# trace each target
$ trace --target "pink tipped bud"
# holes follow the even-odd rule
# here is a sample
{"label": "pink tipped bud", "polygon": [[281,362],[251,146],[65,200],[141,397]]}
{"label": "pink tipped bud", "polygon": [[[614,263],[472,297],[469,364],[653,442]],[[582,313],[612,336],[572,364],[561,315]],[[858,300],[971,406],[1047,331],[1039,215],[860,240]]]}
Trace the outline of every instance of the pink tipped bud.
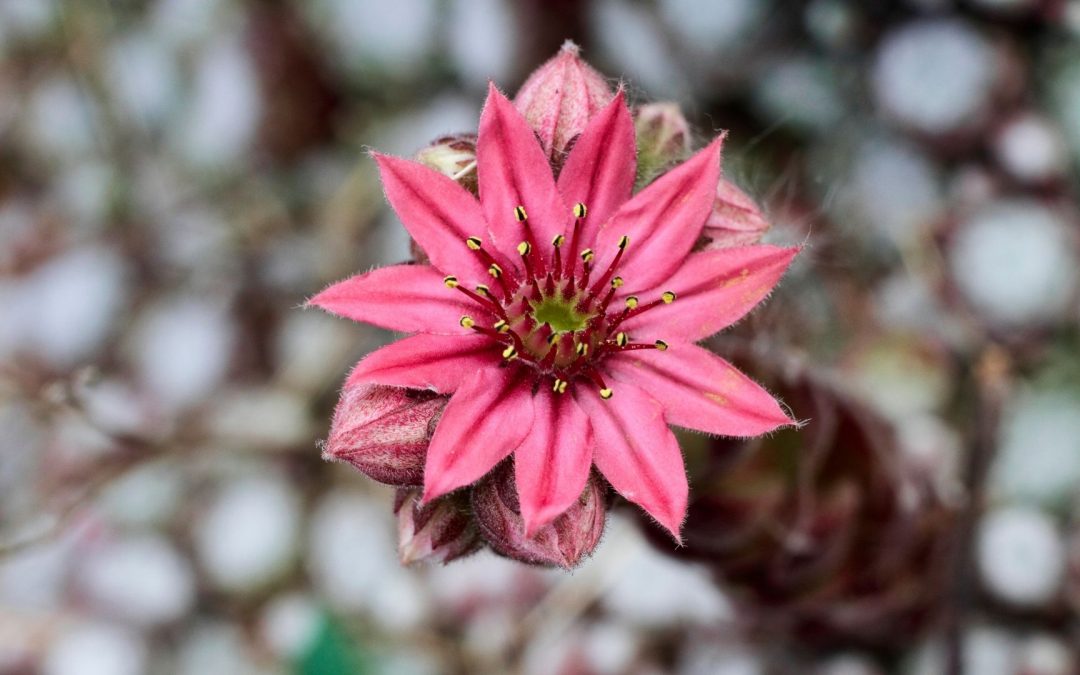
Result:
{"label": "pink tipped bud", "polygon": [[650,182],[663,172],[686,159],[689,155],[691,138],[689,125],[677,103],[661,102],[642,105],[635,109],[635,126],[638,155],[638,185],[644,185]]}
{"label": "pink tipped bud", "polygon": [[595,549],[603,532],[606,516],[605,493],[600,481],[591,477],[578,501],[559,517],[531,537],[526,537],[513,474],[513,463],[506,462],[474,487],[472,494],[473,512],[484,538],[493,550],[502,555],[525,563],[570,569],[576,566]]}
{"label": "pink tipped bud", "polygon": [[750,245],[759,241],[769,229],[770,225],[752,199],[733,183],[721,177],[712,211],[707,220],[702,235],[710,240],[705,248],[710,249]]}
{"label": "pink tipped bud", "polygon": [[454,493],[435,500],[424,506],[419,505],[420,489],[400,488],[396,492],[394,510],[398,517],[399,555],[402,563],[407,565],[416,562],[431,562],[446,563],[474,552],[480,548],[483,542],[476,524],[470,513],[469,499],[466,493]]}
{"label": "pink tipped bud", "polygon": [[579,47],[568,40],[556,55],[534,71],[519,90],[514,100],[514,104],[537,134],[553,165],[559,166],[572,143],[583,131],[589,119],[612,99],[613,93],[602,75],[581,59]]}
{"label": "pink tipped bud", "polygon": [[416,153],[416,160],[443,174],[452,178],[475,195],[478,191],[476,153],[476,134],[461,133],[441,137]]}
{"label": "pink tipped bud", "polygon": [[367,384],[347,385],[334,412],[329,438],[323,452],[324,459],[348,462],[366,475],[378,481],[393,485],[420,485],[423,481],[423,471],[427,448],[436,423],[448,399],[430,392]]}

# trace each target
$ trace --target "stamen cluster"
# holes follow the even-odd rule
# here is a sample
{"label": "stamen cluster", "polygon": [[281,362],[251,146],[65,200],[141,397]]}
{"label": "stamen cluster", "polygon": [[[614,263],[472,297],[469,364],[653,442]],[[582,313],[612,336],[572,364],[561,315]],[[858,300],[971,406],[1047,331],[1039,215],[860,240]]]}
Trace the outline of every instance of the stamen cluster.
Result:
{"label": "stamen cluster", "polygon": [[[550,378],[552,391],[562,395],[575,380],[588,380],[599,388],[601,398],[611,399],[613,392],[595,366],[606,356],[616,352],[646,349],[666,350],[668,345],[663,340],[632,342],[626,333],[618,330],[624,321],[658,306],[673,303],[677,295],[669,290],[644,305],[634,294],[626,297],[621,308],[611,309],[613,298],[626,281],[615,273],[631,240],[625,235],[618,240],[616,255],[600,277],[592,281],[595,255],[592,249],[584,248],[575,255],[561,256],[567,238],[558,234],[550,243],[552,254],[550,260],[542,254],[524,207],[514,207],[514,217],[522,226],[525,238],[516,246],[525,270],[525,278],[518,278],[512,265],[501,265],[493,254],[486,249],[480,237],[470,236],[464,241],[468,249],[481,258],[499,288],[494,293],[488,285],[479,285],[474,289],[465,288],[455,276],[444,277],[445,286],[460,291],[490,311],[492,323],[466,315],[459,320],[462,326],[489,336],[503,347],[501,357],[507,364],[516,363],[532,369],[538,382]],[[575,251],[588,210],[585,204],[577,202],[572,209],[575,217],[568,250]]]}

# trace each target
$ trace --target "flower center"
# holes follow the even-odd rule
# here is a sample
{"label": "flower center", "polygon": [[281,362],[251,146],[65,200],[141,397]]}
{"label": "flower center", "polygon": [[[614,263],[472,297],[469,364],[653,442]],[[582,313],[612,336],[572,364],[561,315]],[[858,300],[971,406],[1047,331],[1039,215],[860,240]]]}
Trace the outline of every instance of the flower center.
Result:
{"label": "flower center", "polygon": [[[532,369],[538,384],[548,378],[555,393],[565,393],[572,382],[584,380],[598,387],[602,398],[610,399],[613,393],[597,369],[597,365],[610,353],[640,349],[667,350],[665,341],[633,342],[627,332],[617,330],[626,320],[658,306],[672,303],[676,296],[669,290],[650,303],[641,304],[636,296],[626,296],[622,307],[608,311],[616,292],[625,283],[616,273],[629,242],[627,235],[620,238],[614,259],[598,278],[592,279],[594,252],[587,248],[563,261],[562,248],[567,239],[561,234],[551,242],[553,253],[551,264],[536,250],[538,245],[523,206],[516,206],[513,214],[525,230],[525,239],[516,247],[525,268],[525,277],[521,280],[509,265],[504,266],[485,249],[480,237],[468,237],[465,242],[468,248],[483,261],[498,286],[497,292],[482,284],[471,290],[462,286],[454,275],[445,277],[444,282],[448,287],[463,292],[497,318],[489,326],[463,315],[461,325],[491,337],[501,347],[501,357],[507,365],[522,366]],[[585,204],[574,205],[575,221],[569,248],[575,249],[586,212]]]}
{"label": "flower center", "polygon": [[555,332],[574,332],[583,330],[591,316],[575,310],[576,298],[564,299],[559,296],[547,296],[538,301],[529,301],[532,308],[532,318],[538,324],[548,324]]}

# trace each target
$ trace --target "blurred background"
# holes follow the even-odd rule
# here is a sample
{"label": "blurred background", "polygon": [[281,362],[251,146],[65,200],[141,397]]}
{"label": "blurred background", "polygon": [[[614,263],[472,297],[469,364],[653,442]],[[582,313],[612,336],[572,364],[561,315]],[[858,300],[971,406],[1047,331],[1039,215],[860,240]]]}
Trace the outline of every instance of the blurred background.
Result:
{"label": "blurred background", "polygon": [[[1076,177],[1080,148],[1080,2],[1073,0],[517,0],[54,0],[0,0],[0,673],[61,675],[315,673],[746,674],[1077,675],[1080,658],[1080,316]],[[677,100],[701,138],[729,128],[724,174],[753,196],[773,225],[765,241],[809,246],[764,309],[713,344],[779,390],[808,428],[764,443],[794,443],[820,462],[803,472],[784,462],[696,468],[694,502],[719,500],[690,513],[691,547],[676,553],[627,510],[615,509],[596,554],[572,573],[531,568],[485,551],[441,568],[399,564],[390,490],[319,456],[343,376],[360,356],[393,336],[299,308],[305,299],[331,281],[409,256],[408,237],[385,205],[367,147],[409,156],[443,133],[474,130],[489,77],[510,93],[569,37],[613,84],[625,81],[634,102]],[[744,525],[752,515],[755,540],[716,542]]]}

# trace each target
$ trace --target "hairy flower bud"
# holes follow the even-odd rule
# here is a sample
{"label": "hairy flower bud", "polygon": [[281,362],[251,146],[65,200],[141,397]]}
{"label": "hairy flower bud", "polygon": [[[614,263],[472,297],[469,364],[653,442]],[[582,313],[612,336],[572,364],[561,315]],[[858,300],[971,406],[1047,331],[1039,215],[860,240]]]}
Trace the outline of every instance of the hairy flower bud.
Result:
{"label": "hairy flower bud", "polygon": [[472,503],[474,515],[489,546],[499,554],[525,563],[570,569],[576,566],[594,550],[599,541],[604,528],[606,515],[605,493],[602,483],[594,477],[590,478],[580,498],[565,512],[530,538],[525,535],[525,526],[520,510],[512,463],[508,461],[499,466],[486,478],[475,486],[472,492]]}
{"label": "hairy flower bud", "polygon": [[638,155],[637,182],[639,187],[647,184],[669,168],[685,160],[690,155],[691,145],[691,138],[689,125],[678,104],[669,102],[660,102],[641,105],[635,109],[635,130]]}
{"label": "hairy flower bud", "polygon": [[713,208],[705,224],[703,236],[710,240],[705,248],[711,249],[750,245],[758,242],[769,229],[770,225],[752,199],[731,181],[721,178],[719,183]]}
{"label": "hairy flower bud", "polygon": [[469,511],[470,506],[467,493],[458,492],[439,498],[424,506],[419,503],[420,489],[400,488],[396,491],[394,511],[398,518],[399,554],[402,563],[407,565],[416,562],[431,562],[446,563],[474,552],[483,545],[479,530]]}
{"label": "hairy flower bud", "polygon": [[695,468],[696,484],[683,530],[686,547],[674,551],[658,527],[645,530],[664,551],[707,564],[722,584],[732,591],[751,628],[806,644],[863,644],[884,647],[907,644],[932,627],[943,607],[941,591],[947,580],[949,543],[956,511],[938,490],[932,477],[900,450],[895,429],[886,419],[814,372],[792,370],[779,375],[772,364],[756,364],[760,372],[774,375],[767,383],[782,393],[793,408],[811,419],[804,431],[789,430],[755,440],[711,439]]}
{"label": "hairy flower bud", "polygon": [[561,167],[562,159],[573,142],[583,131],[589,119],[612,99],[613,93],[602,75],[581,59],[579,46],[568,40],[556,55],[534,71],[519,90],[513,102],[537,134],[553,165]]}
{"label": "hairy flower bud", "polygon": [[447,398],[430,392],[377,385],[346,385],[334,414],[329,437],[323,452],[324,459],[346,461],[371,478],[391,485],[420,485],[423,481],[423,471],[427,447],[438,418],[446,404]]}
{"label": "hairy flower bud", "polygon": [[416,160],[452,178],[475,195],[478,193],[476,150],[476,134],[461,133],[440,137],[416,153]]}

